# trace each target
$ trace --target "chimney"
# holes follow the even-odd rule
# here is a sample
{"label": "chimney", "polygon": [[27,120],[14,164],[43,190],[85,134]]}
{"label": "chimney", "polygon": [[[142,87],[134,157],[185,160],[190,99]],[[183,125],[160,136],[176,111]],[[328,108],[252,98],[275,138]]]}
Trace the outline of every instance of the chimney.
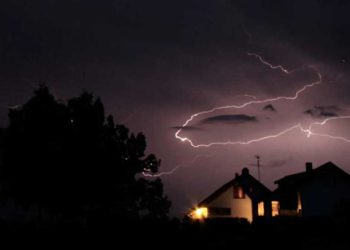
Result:
{"label": "chimney", "polygon": [[312,162],[306,162],[305,167],[306,165],[306,171],[307,173],[311,173],[313,169],[313,167]]}
{"label": "chimney", "polygon": [[242,176],[248,176],[249,174],[249,169],[247,168],[243,168],[242,171]]}

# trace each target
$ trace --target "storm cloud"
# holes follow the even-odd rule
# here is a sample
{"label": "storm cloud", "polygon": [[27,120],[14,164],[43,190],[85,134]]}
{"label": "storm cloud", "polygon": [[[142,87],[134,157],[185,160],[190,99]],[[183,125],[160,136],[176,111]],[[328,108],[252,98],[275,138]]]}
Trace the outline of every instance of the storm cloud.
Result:
{"label": "storm cloud", "polygon": [[308,109],[303,112],[306,115],[308,115],[314,118],[333,117],[339,116],[338,115],[338,113],[341,109],[338,107],[334,105],[330,105],[328,106],[315,106],[312,108]]}
{"label": "storm cloud", "polygon": [[256,116],[251,116],[244,114],[236,114],[232,115],[220,115],[216,116],[208,117],[200,121],[202,122],[199,123],[204,124],[222,123],[237,124],[250,123],[254,123],[258,122],[258,118],[257,120]]}
{"label": "storm cloud", "polygon": [[271,104],[269,104],[263,107],[264,112],[265,111],[277,112],[277,111],[273,105]]}
{"label": "storm cloud", "polygon": [[202,130],[202,128],[194,126],[184,126],[186,127],[180,126],[174,126],[170,127],[171,129],[176,130],[181,130],[179,129],[189,131]]}

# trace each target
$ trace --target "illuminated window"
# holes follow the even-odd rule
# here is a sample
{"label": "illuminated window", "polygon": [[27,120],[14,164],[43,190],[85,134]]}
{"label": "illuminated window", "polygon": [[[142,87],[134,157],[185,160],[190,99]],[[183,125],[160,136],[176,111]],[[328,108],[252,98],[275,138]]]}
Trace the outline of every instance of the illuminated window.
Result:
{"label": "illuminated window", "polygon": [[279,214],[279,202],[277,201],[272,201],[271,204],[272,210],[272,214],[273,218],[274,216],[278,216]]}
{"label": "illuminated window", "polygon": [[234,186],[233,189],[233,197],[236,199],[243,199],[245,198],[245,194],[243,188],[239,186]]}
{"label": "illuminated window", "polygon": [[258,216],[264,216],[264,202],[259,202],[258,205]]}
{"label": "illuminated window", "polygon": [[196,219],[199,220],[204,219],[208,217],[208,208],[206,207],[199,207],[192,211],[191,215],[192,219]]}
{"label": "illuminated window", "polygon": [[302,211],[302,209],[301,196],[300,192],[297,192],[297,198],[298,202],[297,207],[297,211],[300,215]]}

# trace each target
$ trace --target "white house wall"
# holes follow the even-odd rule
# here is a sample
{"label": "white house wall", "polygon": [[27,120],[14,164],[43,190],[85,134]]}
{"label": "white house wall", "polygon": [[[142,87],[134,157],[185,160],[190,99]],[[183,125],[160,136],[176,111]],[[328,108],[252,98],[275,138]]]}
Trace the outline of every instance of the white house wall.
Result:
{"label": "white house wall", "polygon": [[211,215],[209,211],[209,217],[234,217],[245,218],[249,220],[247,221],[252,221],[253,217],[252,208],[252,201],[246,194],[244,199],[237,199],[233,198],[233,187],[231,187],[209,203],[206,205],[210,208],[211,207],[231,208],[231,216],[215,215]]}

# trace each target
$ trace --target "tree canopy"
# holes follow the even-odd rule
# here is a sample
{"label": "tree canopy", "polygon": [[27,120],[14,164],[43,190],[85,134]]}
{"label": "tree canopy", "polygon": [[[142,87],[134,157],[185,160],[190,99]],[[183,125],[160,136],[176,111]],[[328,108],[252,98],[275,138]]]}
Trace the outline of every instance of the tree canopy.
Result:
{"label": "tree canopy", "polygon": [[13,199],[24,206],[36,205],[48,209],[53,212],[68,215],[99,214],[138,218],[142,216],[157,217],[166,217],[171,202],[163,195],[163,186],[160,179],[151,180],[142,178],[141,172],[156,173],[160,165],[160,160],[153,154],[145,155],[146,143],[145,136],[141,133],[136,134],[130,133],[127,127],[115,123],[112,116],[105,117],[104,107],[100,99],[95,97],[90,93],[84,92],[78,97],[70,99],[66,104],[56,100],[46,86],[41,86],[35,92],[33,97],[20,107],[9,111],[9,125],[1,131],[2,162],[0,172],[2,195],[3,199]]}

